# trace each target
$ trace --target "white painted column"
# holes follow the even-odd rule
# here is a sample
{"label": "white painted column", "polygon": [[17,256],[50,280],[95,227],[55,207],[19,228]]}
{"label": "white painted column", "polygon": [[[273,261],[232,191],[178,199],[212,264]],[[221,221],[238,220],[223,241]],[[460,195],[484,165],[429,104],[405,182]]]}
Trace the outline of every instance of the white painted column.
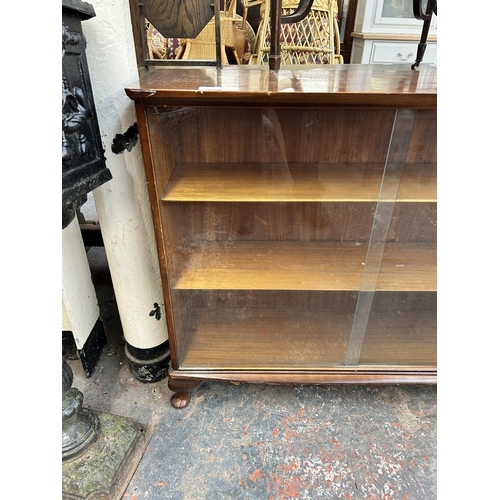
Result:
{"label": "white painted column", "polygon": [[72,331],[77,349],[81,350],[95,325],[99,317],[99,307],[86,253],[77,217],[62,231],[62,330]]}
{"label": "white painted column", "polygon": [[[138,79],[138,74],[128,1],[91,0],[97,16],[82,24],[87,43],[87,57],[100,129],[104,147],[107,167],[111,170],[113,178],[92,192],[100,224],[118,308],[125,338],[128,344],[139,349],[153,349],[168,339],[160,274],[151,212],[139,142],[130,152],[126,150],[121,154],[113,153],[111,147],[114,137],[127,131],[136,121],[134,103],[125,95],[124,86]],[[156,302],[162,311],[160,320],[150,315]]]}

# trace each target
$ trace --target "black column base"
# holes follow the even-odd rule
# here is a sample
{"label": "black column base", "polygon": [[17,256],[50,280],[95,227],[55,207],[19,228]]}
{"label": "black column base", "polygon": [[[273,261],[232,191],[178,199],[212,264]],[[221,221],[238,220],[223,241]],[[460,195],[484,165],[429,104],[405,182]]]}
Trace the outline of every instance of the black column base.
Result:
{"label": "black column base", "polygon": [[167,378],[170,359],[169,341],[168,340],[158,346],[152,348],[144,349],[138,348],[126,343],[125,350],[125,354],[128,360],[129,366],[135,379],[144,383],[152,383]]}
{"label": "black column base", "polygon": [[68,360],[75,360],[79,359],[78,350],[74,338],[72,331],[66,331],[62,330],[62,355],[63,359]]}
{"label": "black column base", "polygon": [[91,377],[97,365],[103,348],[107,343],[104,326],[101,318],[98,318],[83,347],[81,350],[77,350],[74,340],[73,333],[68,331],[62,331],[62,353],[64,359],[76,359],[79,357],[86,376],[87,378]]}

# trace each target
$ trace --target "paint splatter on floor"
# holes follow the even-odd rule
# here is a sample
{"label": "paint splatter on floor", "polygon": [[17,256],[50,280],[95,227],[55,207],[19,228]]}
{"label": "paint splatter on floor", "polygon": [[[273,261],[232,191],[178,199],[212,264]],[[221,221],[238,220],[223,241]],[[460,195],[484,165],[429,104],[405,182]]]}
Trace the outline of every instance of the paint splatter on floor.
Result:
{"label": "paint splatter on floor", "polygon": [[181,411],[166,408],[140,464],[125,493],[124,499],[255,500],[323,499],[432,500],[436,498],[436,438],[437,388],[433,386],[270,386],[244,384],[202,383],[192,394],[190,405]]}

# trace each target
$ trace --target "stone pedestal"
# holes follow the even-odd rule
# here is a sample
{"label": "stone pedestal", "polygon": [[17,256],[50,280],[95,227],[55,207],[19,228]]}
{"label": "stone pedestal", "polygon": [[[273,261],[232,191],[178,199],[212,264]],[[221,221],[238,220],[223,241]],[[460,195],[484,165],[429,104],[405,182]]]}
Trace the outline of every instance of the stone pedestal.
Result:
{"label": "stone pedestal", "polygon": [[151,432],[145,427],[125,417],[82,409],[83,395],[79,390],[71,387],[73,380],[73,372],[67,363],[63,358],[62,460],[62,500],[120,500],[143,454],[151,436]]}
{"label": "stone pedestal", "polygon": [[83,394],[77,389],[71,387],[73,382],[73,374],[71,368],[63,358],[62,366],[62,461],[67,460],[78,455],[87,449],[97,438],[99,434],[99,420],[96,414],[82,408],[83,398]]}

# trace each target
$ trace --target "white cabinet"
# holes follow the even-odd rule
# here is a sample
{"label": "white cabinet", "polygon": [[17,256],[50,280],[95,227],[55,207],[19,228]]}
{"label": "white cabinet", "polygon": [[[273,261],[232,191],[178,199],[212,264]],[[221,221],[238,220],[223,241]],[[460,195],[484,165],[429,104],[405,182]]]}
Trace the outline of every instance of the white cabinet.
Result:
{"label": "white cabinet", "polygon": [[[364,64],[384,64],[403,63],[412,64],[415,62],[418,45],[418,41],[390,40],[371,39],[367,38],[354,38],[352,47],[351,64],[359,63]],[[428,63],[437,64],[437,42],[428,42],[423,60],[424,63]]]}
{"label": "white cabinet", "polygon": [[[364,63],[383,63],[387,64],[400,63],[414,63],[424,22],[413,17],[413,0],[360,0],[358,3],[354,27],[351,60],[351,64]],[[423,63],[437,64],[437,17],[433,15],[431,21]]]}

